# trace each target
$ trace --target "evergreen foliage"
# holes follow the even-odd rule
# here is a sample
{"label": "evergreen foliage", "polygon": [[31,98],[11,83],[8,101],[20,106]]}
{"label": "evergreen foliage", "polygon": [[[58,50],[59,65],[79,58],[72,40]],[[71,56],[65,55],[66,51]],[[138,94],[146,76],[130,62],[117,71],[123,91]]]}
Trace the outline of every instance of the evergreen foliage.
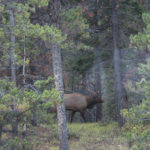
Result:
{"label": "evergreen foliage", "polygon": [[[149,143],[150,137],[150,129],[149,131],[150,120],[149,116],[150,112],[150,96],[149,92],[150,88],[149,80],[150,62],[149,58],[148,56],[145,63],[139,63],[138,68],[138,73],[140,76],[140,78],[138,82],[136,84],[138,92],[139,90],[144,96],[142,102],[138,105],[133,106],[128,110],[123,110],[122,113],[126,120],[126,123],[123,129],[124,129],[124,135],[128,138],[129,142],[129,146],[130,146],[132,150],[148,150],[150,147]],[[136,35],[132,35],[131,38],[131,42],[134,46],[135,47],[141,48],[141,52],[142,51],[146,48],[149,49],[149,40],[148,36],[149,36],[148,26],[150,25],[149,18],[149,13],[145,13],[141,16],[143,16],[143,19],[146,25],[146,28],[142,30],[144,31],[142,32],[140,32]]]}

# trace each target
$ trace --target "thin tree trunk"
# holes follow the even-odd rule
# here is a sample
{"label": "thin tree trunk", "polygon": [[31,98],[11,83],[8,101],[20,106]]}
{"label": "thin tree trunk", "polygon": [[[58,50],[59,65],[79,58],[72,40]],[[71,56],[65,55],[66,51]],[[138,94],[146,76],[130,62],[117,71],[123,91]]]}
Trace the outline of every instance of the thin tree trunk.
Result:
{"label": "thin tree trunk", "polygon": [[73,93],[74,89],[74,72],[72,72],[71,75],[71,90]]}
{"label": "thin tree trunk", "polygon": [[10,33],[10,48],[11,62],[11,82],[12,80],[15,84],[16,82],[16,74],[15,59],[15,48],[14,50],[15,43],[14,28],[15,24],[14,21],[13,6],[12,2],[10,2],[9,14],[10,20],[10,28],[11,26]]}
{"label": "thin tree trunk", "polygon": [[115,83],[115,97],[117,108],[117,117],[118,125],[121,126],[123,125],[123,118],[120,112],[122,108],[122,85],[121,80],[120,65],[120,61],[119,44],[119,31],[118,20],[116,4],[116,0],[113,0],[112,3],[112,22],[113,38],[114,52],[113,59],[114,63],[114,67]]}
{"label": "thin tree trunk", "polygon": [[[97,93],[98,91],[101,97],[101,67],[99,62],[96,62],[95,73],[96,84],[95,82],[96,86],[96,88],[95,86]],[[100,121],[102,118],[102,104],[97,104],[96,107],[96,121]]]}
{"label": "thin tree trunk", "polygon": [[3,127],[4,126],[0,125],[0,146],[2,143],[2,138],[1,140],[2,136],[2,131]]}
{"label": "thin tree trunk", "polygon": [[[23,70],[22,75],[23,73],[23,85],[27,84],[26,83],[25,75],[26,61],[26,46],[25,45],[26,41],[26,37],[24,35],[24,57]],[[27,130],[26,123],[26,119],[27,121],[26,116],[24,116],[24,122],[23,127],[22,131],[23,129],[22,134],[22,138],[25,139],[26,137]],[[25,149],[25,145],[23,142],[22,147],[22,149],[25,150],[26,148]]]}
{"label": "thin tree trunk", "polygon": [[[26,123],[27,121],[26,117],[24,117],[24,121],[22,135],[22,139],[25,139],[27,134],[27,127]],[[22,146],[22,150],[26,150],[26,144],[23,143]]]}
{"label": "thin tree trunk", "polygon": [[[89,93],[89,89],[91,92],[91,90],[87,85],[88,81],[87,83],[88,78],[86,70],[82,75],[82,81],[83,85],[81,91],[82,93],[86,93],[88,91]],[[83,118],[84,118],[85,118],[86,122],[92,122],[92,118],[93,114],[91,109],[89,109],[85,111],[84,117],[81,116],[83,115],[80,115],[80,120],[81,122],[85,122]]]}
{"label": "thin tree trunk", "polygon": [[25,45],[26,39],[24,35],[24,58],[23,69],[23,73],[22,71],[23,75],[23,83],[25,86],[25,74],[26,62],[26,46]]}
{"label": "thin tree trunk", "polygon": [[63,150],[67,150],[69,149],[68,144],[68,135],[66,123],[66,116],[64,102],[64,89],[63,84],[62,71],[61,54],[59,46],[55,44],[52,44],[52,54],[53,66],[53,70],[55,81],[56,90],[59,92],[60,92],[60,98],[62,99],[62,103],[57,102],[56,104],[57,108],[57,112],[58,126],[58,132],[60,144],[60,148],[58,149]]}
{"label": "thin tree trunk", "polygon": [[[95,86],[96,84],[95,89],[96,91],[94,92],[99,92],[101,98],[101,66],[99,62],[100,62],[100,54],[99,43],[100,45],[99,40],[99,32],[96,30],[99,28],[98,21],[98,13],[97,13],[99,9],[100,5],[102,5],[102,2],[104,1],[99,0],[95,0],[94,3],[95,7],[94,14],[95,14],[93,20],[94,18],[94,26],[92,26],[94,34],[94,37],[96,38],[94,38],[96,42],[95,43],[95,47],[94,51],[95,57],[95,82],[96,80]],[[97,104],[96,107],[96,121],[100,121],[102,118],[102,104]]]}
{"label": "thin tree trunk", "polygon": [[[15,48],[14,50],[15,44],[14,28],[15,24],[13,11],[13,7],[12,0],[9,4],[9,10],[10,26],[10,47],[11,63],[11,81],[14,82],[15,86],[14,84],[14,88],[16,85],[16,74],[15,59]],[[14,122],[12,124],[12,138],[15,138],[18,134],[18,123],[17,118],[13,118],[14,120]],[[15,99],[12,99],[12,110],[13,110],[17,109],[15,107]],[[18,148],[14,145],[12,145],[11,150],[15,150]]]}
{"label": "thin tree trunk", "polygon": [[149,11],[149,0],[145,0],[145,5],[146,11]]}

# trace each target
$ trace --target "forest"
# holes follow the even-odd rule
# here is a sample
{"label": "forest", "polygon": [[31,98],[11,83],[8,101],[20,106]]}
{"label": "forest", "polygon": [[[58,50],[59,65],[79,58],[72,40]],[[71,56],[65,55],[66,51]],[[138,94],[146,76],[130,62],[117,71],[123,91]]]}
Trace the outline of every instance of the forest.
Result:
{"label": "forest", "polygon": [[150,150],[150,78],[149,76],[150,70],[150,0],[0,0],[0,150],[104,150]]}

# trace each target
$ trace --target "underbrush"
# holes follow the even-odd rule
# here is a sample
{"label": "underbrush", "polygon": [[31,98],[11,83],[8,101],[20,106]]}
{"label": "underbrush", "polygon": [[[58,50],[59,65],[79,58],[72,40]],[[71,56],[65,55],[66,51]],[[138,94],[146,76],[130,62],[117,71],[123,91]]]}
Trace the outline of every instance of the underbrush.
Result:
{"label": "underbrush", "polygon": [[[120,150],[128,150],[128,147],[127,142],[125,138],[121,136],[121,132],[116,123],[105,124],[101,123],[71,123],[73,124],[68,124],[68,132],[69,144],[70,150]],[[38,127],[31,128],[29,129],[30,135],[28,135],[28,141],[30,141],[31,149],[34,150],[58,150],[59,148],[59,143],[57,133],[57,126],[58,125],[55,124],[51,125],[41,125]]]}
{"label": "underbrush", "polygon": [[[76,123],[68,124],[68,132],[69,144],[70,150],[128,150],[128,145],[126,139],[121,135],[121,131],[119,127],[118,129],[117,123],[112,122],[112,123],[107,124],[101,123]],[[26,141],[24,144],[27,149],[28,150],[58,150],[59,148],[59,142],[57,132],[57,124],[49,125],[42,124],[41,126],[35,127],[30,126],[28,127],[28,131],[26,139]],[[18,142],[20,142],[19,139]]]}
{"label": "underbrush", "polygon": [[97,123],[91,123],[83,124],[77,123],[79,124],[69,124],[68,129],[69,133],[69,137],[70,149],[73,150],[79,149],[84,150],[127,150],[128,148],[126,140],[121,135],[120,129],[118,127],[116,123],[107,124]]}

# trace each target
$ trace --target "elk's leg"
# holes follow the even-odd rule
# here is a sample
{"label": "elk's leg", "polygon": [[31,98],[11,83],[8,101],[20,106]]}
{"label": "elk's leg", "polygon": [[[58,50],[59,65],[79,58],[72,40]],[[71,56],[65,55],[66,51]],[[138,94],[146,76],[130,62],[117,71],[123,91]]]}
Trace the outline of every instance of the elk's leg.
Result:
{"label": "elk's leg", "polygon": [[85,123],[86,123],[86,119],[84,113],[85,112],[80,112],[81,115]]}
{"label": "elk's leg", "polygon": [[74,115],[75,115],[76,111],[72,111],[71,114],[71,118],[70,122],[72,123]]}

